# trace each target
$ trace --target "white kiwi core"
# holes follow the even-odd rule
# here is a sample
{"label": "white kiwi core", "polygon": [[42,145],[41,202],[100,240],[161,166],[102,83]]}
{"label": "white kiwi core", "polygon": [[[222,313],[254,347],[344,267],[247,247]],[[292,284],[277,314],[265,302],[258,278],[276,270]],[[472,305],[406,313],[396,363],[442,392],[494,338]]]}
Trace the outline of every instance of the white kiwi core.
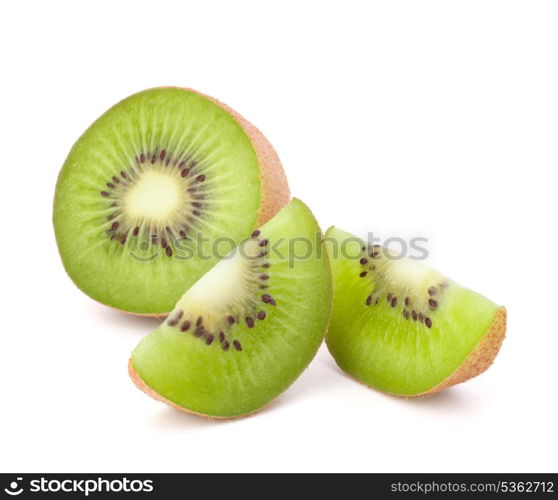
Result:
{"label": "white kiwi core", "polygon": [[144,219],[160,222],[164,222],[173,216],[171,215],[178,211],[180,206],[184,201],[183,194],[176,181],[172,176],[154,170],[146,172],[139,178],[137,182],[127,193],[124,201],[128,215],[134,219]]}
{"label": "white kiwi core", "polygon": [[188,290],[184,294],[175,307],[175,311],[186,311],[191,315],[204,317],[204,324],[210,327],[221,327],[220,323],[230,314],[244,317],[244,312],[250,310],[254,304],[258,280],[258,265],[261,261],[257,254],[261,251],[257,241],[248,240],[226,257],[220,261]]}

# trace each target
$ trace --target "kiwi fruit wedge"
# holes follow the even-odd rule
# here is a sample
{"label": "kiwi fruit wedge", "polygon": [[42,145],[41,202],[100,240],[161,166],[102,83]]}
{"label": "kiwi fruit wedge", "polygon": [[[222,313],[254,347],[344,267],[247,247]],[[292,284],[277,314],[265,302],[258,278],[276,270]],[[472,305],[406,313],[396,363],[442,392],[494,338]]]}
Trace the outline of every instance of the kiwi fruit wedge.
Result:
{"label": "kiwi fruit wedge", "polygon": [[287,182],[277,154],[262,134],[236,112],[214,99],[192,90],[177,88],[155,88],[138,93],[121,101],[98,118],[74,144],[60,172],[56,188],[53,219],[57,243],[66,271],[78,287],[95,300],[119,310],[146,315],[163,315],[171,310],[184,291],[219,260],[214,246],[219,238],[226,238],[232,247],[251,234],[252,230],[271,218],[290,198]]}
{"label": "kiwi fruit wedge", "polygon": [[506,330],[506,310],[480,294],[459,285],[437,271],[418,261],[400,257],[378,245],[371,245],[333,226],[326,233],[325,240],[331,259],[334,293],[334,306],[326,340],[327,346],[340,368],[358,381],[387,393],[404,396],[421,396],[431,394],[479,375],[491,365],[501,346]]}
{"label": "kiwi fruit wedge", "polygon": [[227,257],[223,259],[186,291],[166,320],[154,331],[143,339],[132,353],[129,363],[129,374],[138,387],[152,397],[184,411],[217,418],[231,418],[253,413],[266,405],[287,388],[301,373],[315,355],[324,337],[332,307],[332,289],[330,269],[319,226],[308,208],[299,199],[293,199],[286,207],[244,241]]}

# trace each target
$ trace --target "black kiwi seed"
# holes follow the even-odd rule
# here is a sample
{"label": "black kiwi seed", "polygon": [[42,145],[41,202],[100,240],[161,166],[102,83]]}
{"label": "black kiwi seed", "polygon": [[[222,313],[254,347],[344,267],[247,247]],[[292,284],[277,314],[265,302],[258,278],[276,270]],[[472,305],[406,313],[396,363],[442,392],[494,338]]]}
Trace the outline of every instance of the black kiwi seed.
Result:
{"label": "black kiwi seed", "polygon": [[364,265],[368,263],[368,259],[364,257],[362,258],[361,258],[359,262],[360,262],[360,264]]}
{"label": "black kiwi seed", "polygon": [[264,311],[258,311],[257,315],[257,319],[260,320],[264,320],[266,317],[266,312]]}
{"label": "black kiwi seed", "polygon": [[428,289],[428,293],[431,297],[432,296],[436,295],[438,291],[436,287],[433,286]]}
{"label": "black kiwi seed", "polygon": [[368,307],[371,303],[373,298],[372,296],[368,296],[366,300],[366,304]]}
{"label": "black kiwi seed", "polygon": [[187,331],[190,328],[191,324],[189,321],[185,321],[181,326],[180,330],[183,332]]}
{"label": "black kiwi seed", "polygon": [[268,303],[270,304],[273,300],[273,298],[268,294],[263,294],[261,298],[264,303]]}
{"label": "black kiwi seed", "polygon": [[145,161],[145,154],[141,153],[140,156],[140,163],[144,163]]}
{"label": "black kiwi seed", "polygon": [[186,177],[189,173],[189,169],[183,169],[181,173],[181,177]]}
{"label": "black kiwi seed", "polygon": [[166,152],[167,151],[163,149],[163,151],[162,149],[159,156],[161,161],[162,160],[163,160],[165,156]]}
{"label": "black kiwi seed", "polygon": [[125,244],[126,240],[126,235],[122,235],[119,241],[120,241],[121,244]]}
{"label": "black kiwi seed", "polygon": [[416,312],[416,311],[413,310],[412,313],[412,318],[415,322],[417,320],[418,316]]}
{"label": "black kiwi seed", "polygon": [[227,318],[227,322],[231,325],[235,323],[236,320],[235,319],[233,316],[229,315]]}
{"label": "black kiwi seed", "polygon": [[222,346],[223,350],[227,351],[229,348],[229,342],[227,340],[223,340],[222,342]]}
{"label": "black kiwi seed", "polygon": [[203,318],[200,316],[199,316],[196,322],[196,326],[198,326],[202,324],[203,322]]}
{"label": "black kiwi seed", "polygon": [[257,229],[252,233],[251,237],[255,238],[259,236],[261,233],[261,231]]}
{"label": "black kiwi seed", "polygon": [[251,317],[246,317],[246,319],[245,320],[248,327],[249,328],[254,328],[255,324],[254,319]]}
{"label": "black kiwi seed", "polygon": [[119,183],[120,181],[120,179],[118,177],[114,176],[113,175],[112,179],[115,183]]}
{"label": "black kiwi seed", "polygon": [[222,343],[225,339],[225,335],[223,331],[222,330],[219,334],[219,339]]}
{"label": "black kiwi seed", "polygon": [[395,307],[397,304],[397,298],[395,297],[393,297],[391,301],[391,307]]}
{"label": "black kiwi seed", "polygon": [[198,338],[199,337],[200,337],[205,333],[205,329],[204,329],[203,325],[201,325],[197,327],[194,332],[194,336]]}
{"label": "black kiwi seed", "polygon": [[271,267],[271,264],[269,263],[264,263],[263,265],[262,263],[262,268],[266,268],[266,269]]}
{"label": "black kiwi seed", "polygon": [[139,233],[139,229],[140,229],[139,227],[135,227],[133,231],[133,236],[137,236]]}
{"label": "black kiwi seed", "polygon": [[433,299],[429,299],[429,307],[432,309],[436,309],[438,305],[437,301]]}
{"label": "black kiwi seed", "polygon": [[208,334],[205,339],[206,344],[209,345],[213,342],[214,338],[214,335],[212,334]]}
{"label": "black kiwi seed", "polygon": [[178,319],[176,318],[169,320],[168,323],[169,326],[176,326],[178,322]]}
{"label": "black kiwi seed", "polygon": [[260,279],[265,281],[266,280],[270,279],[269,278],[269,275],[265,274],[261,274],[263,275],[260,275]]}
{"label": "black kiwi seed", "polygon": [[235,339],[233,342],[233,344],[234,348],[238,351],[242,351],[242,347],[239,341]]}
{"label": "black kiwi seed", "polygon": [[168,257],[172,256],[172,251],[171,247],[166,247],[165,252]]}
{"label": "black kiwi seed", "polygon": [[264,246],[268,245],[269,241],[268,239],[263,239],[265,240],[262,240],[259,244],[260,247],[264,247]]}
{"label": "black kiwi seed", "polygon": [[107,183],[107,187],[111,188],[109,189],[114,189],[115,187],[115,185],[113,183],[109,182]]}
{"label": "black kiwi seed", "polygon": [[185,231],[184,230],[180,230],[179,233],[179,234],[182,238],[186,238],[186,236],[187,236]]}
{"label": "black kiwi seed", "polygon": [[164,248],[168,247],[167,246],[167,242],[165,238],[162,238],[161,241],[161,246]]}
{"label": "black kiwi seed", "polygon": [[110,195],[109,193],[105,191],[101,191],[101,196],[105,197],[109,197]]}
{"label": "black kiwi seed", "polygon": [[364,277],[368,274],[367,271],[362,271],[359,275],[360,277]]}
{"label": "black kiwi seed", "polygon": [[425,325],[429,328],[431,328],[432,324],[432,322],[430,318],[428,317],[427,316],[424,320]]}
{"label": "black kiwi seed", "polygon": [[205,181],[206,178],[204,174],[197,176],[196,179],[197,182],[201,182]]}
{"label": "black kiwi seed", "polygon": [[408,306],[410,305],[410,299],[411,298],[407,297],[405,299],[405,305]]}
{"label": "black kiwi seed", "polygon": [[403,310],[403,315],[405,319],[408,319],[410,316],[409,312],[407,310]]}
{"label": "black kiwi seed", "polygon": [[424,315],[421,313],[419,313],[418,318],[421,323],[424,322]]}

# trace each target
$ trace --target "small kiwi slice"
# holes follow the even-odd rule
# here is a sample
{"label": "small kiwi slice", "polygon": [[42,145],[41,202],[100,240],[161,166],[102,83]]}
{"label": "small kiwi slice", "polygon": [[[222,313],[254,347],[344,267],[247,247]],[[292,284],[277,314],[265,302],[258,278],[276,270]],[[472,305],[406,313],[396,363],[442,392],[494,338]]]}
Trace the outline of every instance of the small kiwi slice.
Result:
{"label": "small kiwi slice", "polygon": [[326,243],[332,264],[334,291],[334,306],[326,342],[337,363],[345,372],[367,385],[395,395],[416,396],[431,394],[478,375],[490,366],[498,352],[505,334],[506,322],[506,311],[482,295],[461,286],[424,264],[407,258],[400,258],[381,246],[367,244],[348,233],[333,227],[326,232]]}
{"label": "small kiwi slice", "polygon": [[155,88],[132,95],[114,106],[93,123],[74,145],[59,175],[54,202],[54,224],[57,242],[64,266],[76,285],[97,301],[121,310],[140,314],[161,315],[169,312],[185,290],[218,261],[215,240],[225,236],[232,246],[237,244],[257,226],[272,217],[290,199],[287,182],[277,154],[261,133],[238,114],[218,101],[192,90],[176,88]]}
{"label": "small kiwi slice", "polygon": [[251,414],[266,405],[283,391],[298,377],[314,356],[322,341],[331,311],[332,291],[330,270],[319,227],[309,209],[299,200],[293,199],[290,203],[199,280],[185,293],[167,319],[153,332],[142,340],[132,354],[129,364],[131,378],[139,388],[151,396],[181,410],[213,417],[228,418]]}

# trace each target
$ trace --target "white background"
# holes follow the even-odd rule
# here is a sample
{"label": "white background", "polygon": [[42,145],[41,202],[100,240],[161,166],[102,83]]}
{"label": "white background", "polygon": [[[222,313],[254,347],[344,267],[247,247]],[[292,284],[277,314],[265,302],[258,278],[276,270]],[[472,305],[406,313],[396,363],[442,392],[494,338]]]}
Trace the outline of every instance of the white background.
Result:
{"label": "white background", "polygon": [[[556,471],[557,420],[556,171],[558,163],[558,3],[548,1],[365,1],[321,2],[101,1],[90,2],[4,2],[0,8],[1,91],[0,96],[2,246],[2,324],[0,328],[0,471],[210,472],[217,471]],[[56,176],[73,142],[96,117],[126,95],[158,84],[194,87],[228,103],[264,131],[280,153],[294,194],[311,206],[324,229],[332,224],[354,232],[375,231],[380,237],[429,237],[430,263],[449,276],[509,307],[509,333],[495,365],[481,377],[428,399],[402,400],[371,391],[342,375],[324,348],[296,383],[263,413],[230,423],[215,423],[175,411],[144,396],[128,379],[126,367],[130,351],[159,321],[126,316],[95,303],[79,291],[64,273],[56,248],[50,219]]]}

